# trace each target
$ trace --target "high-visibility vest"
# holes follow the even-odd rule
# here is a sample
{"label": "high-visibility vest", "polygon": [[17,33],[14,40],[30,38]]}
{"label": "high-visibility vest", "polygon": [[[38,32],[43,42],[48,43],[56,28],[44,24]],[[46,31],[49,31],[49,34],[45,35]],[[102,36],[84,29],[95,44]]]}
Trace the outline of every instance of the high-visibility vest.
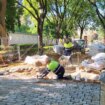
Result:
{"label": "high-visibility vest", "polygon": [[60,64],[56,61],[51,61],[47,66],[48,70],[52,71],[52,72],[56,70],[56,69],[59,65]]}
{"label": "high-visibility vest", "polygon": [[64,47],[66,48],[70,48],[74,46],[73,45],[70,41],[69,43],[64,43]]}

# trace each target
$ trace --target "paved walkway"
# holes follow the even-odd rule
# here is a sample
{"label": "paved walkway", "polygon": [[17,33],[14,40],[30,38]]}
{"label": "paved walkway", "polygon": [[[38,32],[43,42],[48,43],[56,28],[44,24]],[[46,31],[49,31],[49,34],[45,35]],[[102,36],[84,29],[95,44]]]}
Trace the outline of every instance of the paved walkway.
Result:
{"label": "paved walkway", "polygon": [[21,80],[17,79],[12,79],[8,78],[0,77],[0,105],[101,105],[100,102],[100,94],[101,88],[100,84],[84,83],[78,82],[78,83],[76,82],[52,80],[40,80],[39,82],[34,79],[30,79],[24,80],[26,79]]}

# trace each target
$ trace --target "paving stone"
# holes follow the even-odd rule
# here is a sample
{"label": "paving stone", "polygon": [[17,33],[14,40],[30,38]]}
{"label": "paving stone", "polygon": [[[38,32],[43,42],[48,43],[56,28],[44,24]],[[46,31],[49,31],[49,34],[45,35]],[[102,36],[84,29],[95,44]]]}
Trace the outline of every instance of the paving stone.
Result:
{"label": "paving stone", "polygon": [[[8,102],[8,105],[96,105],[100,105],[100,94],[101,88],[100,84],[82,83],[77,83],[73,82],[73,83],[57,81],[48,81],[44,80],[38,83],[36,83],[32,80],[12,80],[7,79],[3,80],[4,79],[0,77],[0,85],[1,83],[0,90],[2,89],[7,90],[10,92],[6,92],[5,97],[0,104],[1,105],[7,105],[6,103]],[[46,85],[43,85],[44,84]]]}

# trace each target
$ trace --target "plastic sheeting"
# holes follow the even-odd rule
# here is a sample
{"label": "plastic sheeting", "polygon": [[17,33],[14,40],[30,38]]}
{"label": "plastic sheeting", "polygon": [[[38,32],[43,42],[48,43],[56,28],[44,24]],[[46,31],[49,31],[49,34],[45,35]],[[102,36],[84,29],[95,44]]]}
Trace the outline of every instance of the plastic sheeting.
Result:
{"label": "plastic sheeting", "polygon": [[70,56],[68,56],[62,55],[59,59],[60,64],[64,66],[68,66],[66,65],[70,64]]}
{"label": "plastic sheeting", "polygon": [[105,68],[105,53],[100,53],[96,54],[96,55],[91,57],[92,61],[90,60],[86,60],[82,61],[81,65],[87,68],[88,69],[93,69],[100,70],[104,68]]}
{"label": "plastic sheeting", "polygon": [[101,52],[105,52],[105,45],[100,42],[96,42],[92,43],[89,47],[89,55],[92,56],[96,55],[96,54]]}
{"label": "plastic sheeting", "polygon": [[45,65],[45,62],[48,57],[47,55],[41,55],[43,56],[37,55],[33,56],[27,56],[25,59],[24,63],[29,64],[33,64],[34,65],[38,62],[42,63],[42,65]]}
{"label": "plastic sheeting", "polygon": [[99,74],[90,73],[79,71],[77,72],[75,72],[71,74],[71,76],[73,79],[74,80],[80,80],[78,81],[82,80],[86,80],[84,81],[91,80],[99,80]]}
{"label": "plastic sheeting", "polygon": [[53,49],[55,53],[62,55],[63,53],[63,46],[59,45],[54,45]]}

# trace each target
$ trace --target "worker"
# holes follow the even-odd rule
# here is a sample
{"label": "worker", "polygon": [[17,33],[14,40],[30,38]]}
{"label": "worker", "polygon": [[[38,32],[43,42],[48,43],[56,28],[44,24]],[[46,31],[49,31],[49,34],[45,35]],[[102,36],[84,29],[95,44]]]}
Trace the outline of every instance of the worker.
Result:
{"label": "worker", "polygon": [[39,78],[43,78],[51,71],[57,75],[57,79],[63,79],[63,74],[64,76],[65,71],[64,67],[60,65],[57,61],[51,60],[52,59],[48,57],[47,59],[46,57],[46,61],[45,61],[47,66],[45,70],[37,77]]}
{"label": "worker", "polygon": [[66,39],[64,45],[64,55],[69,56],[70,55],[73,48],[73,44],[72,44],[71,40]]}

